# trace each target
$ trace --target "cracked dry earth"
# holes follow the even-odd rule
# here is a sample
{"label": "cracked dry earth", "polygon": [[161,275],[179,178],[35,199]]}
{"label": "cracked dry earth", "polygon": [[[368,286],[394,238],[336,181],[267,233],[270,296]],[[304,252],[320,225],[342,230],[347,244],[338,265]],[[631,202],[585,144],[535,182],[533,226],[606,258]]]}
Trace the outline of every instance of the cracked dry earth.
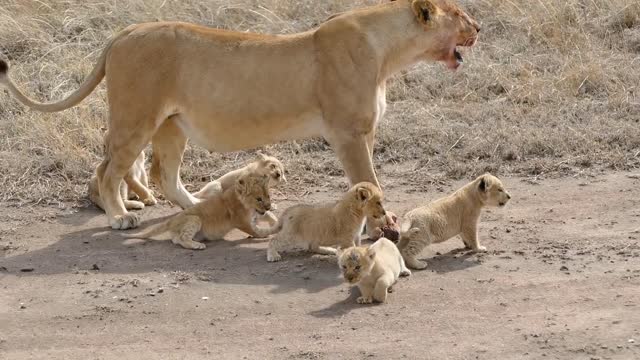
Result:
{"label": "cracked dry earth", "polygon": [[[79,210],[0,206],[0,359],[374,359],[640,359],[640,180],[628,173],[610,173],[593,177],[544,180],[533,183],[520,178],[503,178],[514,198],[506,208],[485,211],[480,229],[481,240],[490,252],[478,255],[459,250],[463,245],[458,238],[424,251],[430,267],[398,282],[386,305],[361,306],[355,303],[358,291],[341,282],[334,257],[287,253],[282,263],[266,263],[266,243],[234,233],[226,241],[208,242],[206,250],[197,252],[179,248],[168,242],[125,242],[118,232],[108,231],[104,214],[92,208]],[[424,194],[403,186],[387,187],[387,208],[399,214],[451,191],[463,183],[458,182]],[[144,226],[178,210],[164,205],[143,210]],[[318,190],[307,197],[310,201],[333,199],[336,194]],[[293,203],[281,200],[278,212]]]}

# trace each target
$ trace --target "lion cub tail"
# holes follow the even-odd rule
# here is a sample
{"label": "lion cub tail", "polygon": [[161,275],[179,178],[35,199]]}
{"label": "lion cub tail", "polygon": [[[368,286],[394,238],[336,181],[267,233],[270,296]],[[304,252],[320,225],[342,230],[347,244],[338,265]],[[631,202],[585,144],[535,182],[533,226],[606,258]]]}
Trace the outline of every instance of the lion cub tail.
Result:
{"label": "lion cub tail", "polygon": [[159,224],[153,225],[140,232],[131,234],[125,234],[124,236],[125,238],[146,239],[150,238],[154,236],[162,234],[170,230],[169,222],[168,220]]}

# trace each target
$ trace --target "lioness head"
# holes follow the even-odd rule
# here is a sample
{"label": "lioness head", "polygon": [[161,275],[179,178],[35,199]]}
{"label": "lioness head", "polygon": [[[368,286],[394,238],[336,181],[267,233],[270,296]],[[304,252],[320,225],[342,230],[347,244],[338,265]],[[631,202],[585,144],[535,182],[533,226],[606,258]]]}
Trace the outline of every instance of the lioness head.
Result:
{"label": "lioness head", "polygon": [[362,182],[353,186],[351,190],[352,196],[355,196],[355,200],[358,205],[362,207],[364,213],[367,217],[371,217],[377,220],[379,219],[383,219],[385,215],[385,210],[382,204],[383,198],[383,194],[378,187],[371,183],[367,182]]}
{"label": "lioness head", "polygon": [[511,198],[510,194],[506,190],[501,181],[496,177],[488,173],[477,178],[474,183],[478,191],[481,202],[486,206],[504,206]]}
{"label": "lioness head", "polygon": [[283,164],[276,158],[259,152],[257,156],[258,168],[258,172],[262,174],[266,174],[269,178],[269,186],[273,187],[277,186],[280,182],[286,182],[287,181],[285,176]]}
{"label": "lioness head", "polygon": [[452,70],[457,69],[464,60],[457,47],[471,47],[477,42],[480,25],[450,0],[392,0],[400,3],[408,1],[417,23],[425,31],[418,41],[421,47],[425,49],[422,60],[433,61],[442,61]]}
{"label": "lioness head", "polygon": [[251,174],[243,175],[237,180],[235,189],[238,197],[245,207],[255,210],[258,214],[262,215],[271,209],[271,204],[269,190],[268,191],[269,178],[267,175]]}
{"label": "lioness head", "polygon": [[358,283],[362,277],[367,275],[371,270],[374,264],[375,255],[375,251],[369,247],[361,246],[359,247],[351,247],[344,250],[338,250],[337,257],[338,255],[338,264],[346,281],[352,284]]}

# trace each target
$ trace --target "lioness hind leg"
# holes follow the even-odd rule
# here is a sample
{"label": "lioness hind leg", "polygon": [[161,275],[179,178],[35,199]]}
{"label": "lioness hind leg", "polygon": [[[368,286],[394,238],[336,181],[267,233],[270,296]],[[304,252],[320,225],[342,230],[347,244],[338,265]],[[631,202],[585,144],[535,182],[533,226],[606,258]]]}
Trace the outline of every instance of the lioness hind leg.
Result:
{"label": "lioness hind leg", "polygon": [[202,222],[198,216],[185,216],[180,223],[175,225],[177,227],[172,230],[176,233],[175,234],[172,239],[173,243],[181,246],[188,249],[201,250],[206,248],[205,244],[198,242],[194,241],[194,238],[199,231],[201,230],[202,226]]}
{"label": "lioness hind leg", "polygon": [[164,120],[152,139],[153,156],[152,160],[151,175],[153,180],[157,182],[167,199],[177,204],[183,208],[188,208],[196,204],[200,201],[188,192],[182,183],[179,175],[182,158],[186,145],[187,139],[180,128],[175,123],[178,115],[174,115]]}

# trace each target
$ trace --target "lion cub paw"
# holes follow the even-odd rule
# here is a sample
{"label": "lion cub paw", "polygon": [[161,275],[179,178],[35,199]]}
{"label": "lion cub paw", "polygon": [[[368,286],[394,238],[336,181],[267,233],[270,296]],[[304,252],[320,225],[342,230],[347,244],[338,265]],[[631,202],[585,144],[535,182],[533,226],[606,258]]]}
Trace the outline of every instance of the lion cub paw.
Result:
{"label": "lion cub paw", "polygon": [[118,215],[110,219],[110,224],[113,230],[123,230],[136,228],[139,226],[140,220],[139,215],[130,212],[123,215]]}
{"label": "lion cub paw", "polygon": [[404,269],[406,270],[402,270],[399,274],[400,277],[407,277],[412,275],[412,272],[408,269]]}
{"label": "lion cub paw", "polygon": [[267,255],[267,261],[270,262],[277,262],[282,260],[281,255],[276,252],[268,252]]}
{"label": "lion cub paw", "polygon": [[487,252],[487,248],[484,246],[479,246],[475,249],[472,250],[475,252]]}
{"label": "lion cub paw", "polygon": [[157,202],[156,198],[152,195],[149,196],[149,197],[142,200],[143,204],[147,206],[152,206],[157,204]]}
{"label": "lion cub paw", "polygon": [[371,304],[373,301],[372,297],[369,296],[369,297],[362,296],[357,298],[357,303],[362,304]]}

